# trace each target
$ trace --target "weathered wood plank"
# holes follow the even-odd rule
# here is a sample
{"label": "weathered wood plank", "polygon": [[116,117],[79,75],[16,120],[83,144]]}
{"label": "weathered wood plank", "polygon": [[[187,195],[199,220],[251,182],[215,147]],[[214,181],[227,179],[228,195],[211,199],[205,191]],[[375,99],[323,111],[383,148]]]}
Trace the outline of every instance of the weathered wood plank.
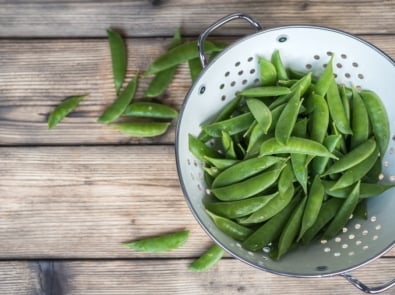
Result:
{"label": "weathered wood plank", "polygon": [[[121,246],[122,242],[184,228],[191,229],[190,239],[186,245],[174,252],[158,254],[149,257],[189,257],[199,255],[211,241],[194,219],[184,199],[177,177],[173,146],[102,146],[100,147],[36,147],[0,148],[0,258],[87,258],[148,257],[141,253],[136,253]],[[394,249],[387,255],[395,255]]]}
{"label": "weathered wood plank", "polygon": [[[395,33],[393,24],[395,5],[393,1],[374,1],[370,0],[362,1],[299,1],[295,0],[273,1],[228,1],[216,0],[208,2],[204,0],[194,1],[181,0],[173,1],[54,1],[0,1],[0,37],[91,37],[104,36],[106,27],[118,27],[124,30],[129,36],[170,36],[177,26],[182,25],[189,36],[198,34],[212,23],[225,15],[239,11],[250,14],[260,21],[264,27],[272,27],[290,24],[307,24],[334,27],[354,33]],[[250,30],[249,26],[242,22],[236,22],[228,25],[226,30],[221,30],[221,34],[244,34]],[[155,7],[150,3],[159,3]]]}
{"label": "weathered wood plank", "polygon": [[[88,40],[73,39],[69,40],[0,40],[0,145],[50,144],[115,144],[128,142],[139,143],[174,143],[174,125],[168,134],[159,138],[151,139],[131,139],[96,122],[101,113],[115,98],[111,67],[109,48],[106,40]],[[162,52],[169,40],[165,39],[128,39],[128,79],[137,73],[146,70],[150,62]],[[46,123],[49,112],[67,96],[90,92],[90,95],[70,117],[66,119],[53,130],[48,131]],[[186,66],[181,66],[174,81],[162,99],[166,103],[179,109],[191,84],[188,70]],[[395,58],[395,48],[393,44],[393,36],[383,36],[361,36],[379,47],[391,56]],[[142,78],[136,99],[141,99],[151,78]],[[227,39],[229,43],[236,39]]]}
{"label": "weathered wood plank", "polygon": [[[203,273],[194,273],[186,269],[192,260],[188,259],[166,259],[164,260],[126,260],[104,261],[38,261],[0,262],[0,276],[2,280],[0,284],[0,294],[53,294],[62,295],[71,294],[75,295],[104,294],[118,295],[125,294],[149,294],[158,293],[159,289],[161,294],[282,294],[320,294],[324,295],[335,294],[360,294],[362,293],[340,277],[316,278],[292,278],[272,274],[255,269],[233,259],[223,259],[212,269]],[[393,278],[395,270],[394,258],[381,258],[353,272],[355,276],[370,286],[374,286]],[[394,294],[394,290],[392,289],[382,294]]]}

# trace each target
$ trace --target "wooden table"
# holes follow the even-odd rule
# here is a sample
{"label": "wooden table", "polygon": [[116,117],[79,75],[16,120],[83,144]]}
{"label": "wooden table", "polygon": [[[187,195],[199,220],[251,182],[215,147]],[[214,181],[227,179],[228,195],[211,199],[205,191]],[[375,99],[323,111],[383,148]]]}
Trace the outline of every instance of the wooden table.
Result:
{"label": "wooden table", "polygon": [[[120,30],[126,36],[129,56],[127,79],[146,69],[152,60],[164,51],[177,26],[182,26],[183,35],[193,39],[210,24],[224,15],[238,11],[250,14],[260,21],[265,28],[289,24],[309,24],[333,27],[353,33],[373,43],[395,58],[395,1],[300,1],[292,0],[270,1],[184,1],[92,1],[88,0],[58,1],[12,1],[0,0],[0,269],[0,294],[281,294],[361,294],[341,277],[318,279],[301,279],[278,276],[254,269],[228,256],[207,273],[194,273],[186,267],[212,243],[192,216],[181,191],[176,171],[174,147],[175,135],[174,123],[167,135],[152,139],[137,139],[126,137],[96,122],[97,116],[115,99],[106,29],[112,27]],[[190,229],[190,238],[186,245],[175,251],[162,254],[141,254],[121,247],[122,242],[183,228]],[[354,275],[373,285],[393,278],[395,274],[395,249],[387,255],[356,271]],[[67,96],[84,93],[91,94],[73,114],[52,131],[47,130],[47,114]],[[191,84],[187,67],[183,66],[179,70],[172,85],[163,98],[166,103],[179,108]],[[252,31],[245,23],[236,21],[215,34],[231,42]],[[142,79],[137,97],[141,96],[150,79]]]}

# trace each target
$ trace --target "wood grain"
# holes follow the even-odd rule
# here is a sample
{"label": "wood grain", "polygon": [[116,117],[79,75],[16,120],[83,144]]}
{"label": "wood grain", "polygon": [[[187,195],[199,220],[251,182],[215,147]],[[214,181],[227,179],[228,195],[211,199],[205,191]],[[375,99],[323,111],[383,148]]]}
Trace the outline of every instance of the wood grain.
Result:
{"label": "wood grain", "polygon": [[[79,1],[0,1],[0,37],[101,37],[105,36],[105,29],[110,27],[121,28],[130,36],[171,36],[177,26],[182,25],[186,34],[191,35],[196,35],[202,32],[211,23],[228,14],[240,11],[251,15],[261,22],[264,27],[272,27],[290,24],[307,24],[327,26],[349,31],[356,34],[377,33],[391,34],[395,33],[393,22],[395,10],[395,2],[386,0],[376,1],[371,0],[361,1],[321,1],[317,0],[307,1],[288,0],[276,1],[229,1],[217,0],[211,1],[201,0],[192,2],[185,0],[151,1]],[[216,33],[229,35],[249,33],[251,29],[246,23],[238,21],[227,25],[227,28]],[[153,2],[160,4],[154,6]]]}
{"label": "wood grain", "polygon": [[[189,259],[165,259],[163,260],[125,260],[103,261],[40,261],[18,262],[12,261],[0,263],[0,276],[2,280],[0,287],[0,294],[51,294],[62,295],[71,294],[75,295],[104,294],[114,295],[131,294],[151,294],[155,293],[166,294],[249,294],[255,295],[264,294],[280,295],[285,294],[327,295],[332,294],[341,294],[358,295],[362,293],[339,276],[323,278],[297,278],[285,277],[258,270],[234,259],[223,259],[211,270],[201,273],[193,273],[186,268],[193,261]],[[385,259],[379,259],[353,272],[355,276],[371,287],[392,279],[395,271],[394,257]],[[394,294],[391,289],[383,294]]]}
{"label": "wood grain", "polygon": [[[55,145],[147,143],[157,143],[170,144],[174,143],[174,123],[169,133],[162,137],[151,139],[143,139],[129,138],[95,121],[104,110],[115,98],[109,50],[107,40],[75,39],[67,40],[0,40],[0,145]],[[144,72],[153,59],[163,53],[169,40],[161,38],[143,39],[127,39],[128,55],[128,69],[127,80],[139,73]],[[46,123],[49,112],[67,96],[87,93],[91,94],[71,116],[67,118],[53,130],[49,131]],[[165,103],[179,109],[189,89],[192,85],[187,67],[183,65],[179,70],[173,82],[168,90],[160,100]],[[395,58],[395,49],[393,45],[393,36],[383,36],[361,36],[379,47],[391,56]],[[141,78],[136,100],[140,100],[151,78]],[[230,43],[238,38],[224,40]]]}

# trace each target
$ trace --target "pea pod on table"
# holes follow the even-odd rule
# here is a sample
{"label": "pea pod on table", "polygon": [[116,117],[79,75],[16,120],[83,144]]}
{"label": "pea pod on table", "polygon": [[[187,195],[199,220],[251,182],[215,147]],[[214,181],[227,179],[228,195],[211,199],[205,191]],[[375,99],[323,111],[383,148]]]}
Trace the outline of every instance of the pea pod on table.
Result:
{"label": "pea pod on table", "polygon": [[121,122],[119,123],[113,123],[109,125],[109,127],[119,131],[123,134],[130,136],[137,137],[153,137],[163,135],[168,129],[171,123],[163,122]]}
{"label": "pea pod on table", "polygon": [[205,271],[214,266],[223,256],[225,252],[221,247],[215,244],[209,248],[203,255],[190,264],[188,268],[193,271],[200,272]]}
{"label": "pea pod on table", "polygon": [[163,119],[174,119],[178,117],[178,112],[173,108],[163,104],[151,102],[135,102],[128,105],[123,114],[124,116],[143,117]]}
{"label": "pea pod on table", "polygon": [[60,122],[69,114],[76,109],[76,108],[80,103],[83,100],[88,96],[86,95],[82,95],[80,96],[72,96],[67,98],[54,109],[50,114],[48,118],[48,128],[51,129],[53,128]]}
{"label": "pea pod on table", "polygon": [[127,56],[126,47],[123,40],[121,35],[117,32],[113,30],[108,30],[107,33],[108,38],[110,47],[112,63],[113,76],[116,93],[118,95],[123,84],[125,78],[127,65]]}

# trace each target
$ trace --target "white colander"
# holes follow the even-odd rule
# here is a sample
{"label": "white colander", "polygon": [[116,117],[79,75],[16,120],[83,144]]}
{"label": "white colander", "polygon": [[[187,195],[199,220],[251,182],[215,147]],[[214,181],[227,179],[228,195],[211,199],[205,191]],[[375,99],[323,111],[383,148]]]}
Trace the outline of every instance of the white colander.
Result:
{"label": "white colander", "polygon": [[[394,191],[390,190],[368,201],[369,220],[356,219],[350,222],[336,238],[328,241],[317,241],[309,246],[296,249],[278,261],[271,260],[264,251],[254,253],[243,249],[239,243],[218,230],[205,211],[202,200],[207,197],[207,190],[203,175],[203,166],[188,150],[188,134],[197,135],[201,132],[200,125],[208,121],[232,99],[238,91],[255,84],[259,78],[258,55],[269,59],[274,50],[278,49],[285,66],[298,71],[312,71],[314,75],[321,73],[332,54],[334,54],[334,70],[337,82],[375,91],[382,98],[390,119],[391,136],[395,134],[395,86],[395,64],[391,58],[369,43],[345,32],[323,27],[309,26],[288,26],[262,30],[258,22],[245,14],[236,13],[223,18],[208,28],[199,38],[199,49],[204,69],[190,90],[185,100],[178,123],[176,141],[176,160],[180,182],[187,201],[197,220],[209,236],[233,256],[257,268],[277,274],[300,277],[322,277],[336,275],[342,275],[360,289],[368,293],[379,293],[395,285],[395,279],[379,287],[370,288],[353,278],[348,272],[377,258],[393,247],[395,243],[395,200]],[[227,22],[240,18],[246,20],[259,31],[242,39],[227,48],[207,65],[202,45],[209,33]],[[395,183],[395,146],[393,138],[383,159],[383,170],[380,180],[385,183]]]}

